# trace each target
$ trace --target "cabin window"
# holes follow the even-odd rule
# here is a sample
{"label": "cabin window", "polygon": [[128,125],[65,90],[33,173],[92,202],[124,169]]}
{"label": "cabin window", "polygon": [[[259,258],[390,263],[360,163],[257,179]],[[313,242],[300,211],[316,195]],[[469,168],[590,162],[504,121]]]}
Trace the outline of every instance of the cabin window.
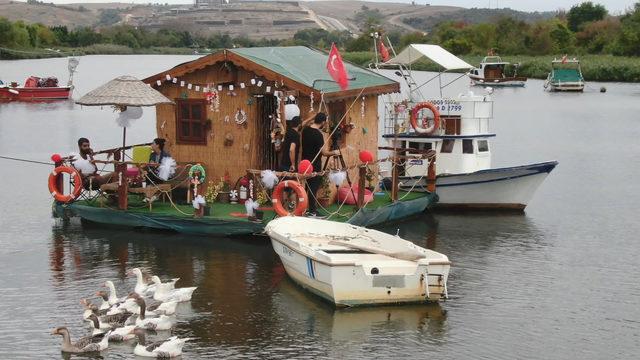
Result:
{"label": "cabin window", "polygon": [[420,150],[430,150],[432,149],[432,145],[431,143],[415,142],[408,142],[408,147],[413,149]]}
{"label": "cabin window", "polygon": [[444,124],[445,130],[445,135],[459,135],[461,131],[461,117],[459,116],[442,116],[441,118]]}
{"label": "cabin window", "polygon": [[454,148],[455,140],[449,139],[445,139],[447,140],[443,140],[440,153],[452,153]]}
{"label": "cabin window", "polygon": [[489,150],[488,141],[486,140],[479,140],[478,143],[478,152],[488,152]]}
{"label": "cabin window", "polygon": [[471,139],[463,139],[462,146],[463,150],[463,154],[473,154],[474,152],[473,144],[473,140]]}
{"label": "cabin window", "polygon": [[206,135],[205,126],[206,121],[205,116],[206,116],[205,101],[201,100],[177,100],[177,127],[176,125],[177,139],[177,143],[202,144],[206,144]]}

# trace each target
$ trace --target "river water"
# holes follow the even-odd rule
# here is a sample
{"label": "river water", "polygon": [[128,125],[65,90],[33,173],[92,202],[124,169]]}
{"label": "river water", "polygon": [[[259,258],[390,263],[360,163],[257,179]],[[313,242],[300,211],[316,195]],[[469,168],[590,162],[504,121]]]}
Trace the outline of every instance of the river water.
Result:
{"label": "river water", "polygon": [[[266,238],[235,239],[191,238],[179,235],[84,226],[75,220],[65,224],[51,217],[51,199],[45,183],[51,167],[1,160],[0,199],[0,357],[8,359],[60,358],[60,338],[48,335],[53,327],[67,325],[74,338],[87,334],[78,300],[94,293],[105,280],[112,280],[123,295],[135,282],[124,273],[133,266],[144,267],[163,277],[181,277],[180,286],[199,286],[190,304],[181,304],[175,334],[194,338],[184,349],[183,358],[314,358],[587,359],[634,359],[640,351],[640,283],[638,233],[640,158],[640,84],[590,84],[584,94],[550,94],[542,91],[542,81],[530,80],[526,88],[496,90],[493,150],[495,167],[555,159],[561,162],[537,192],[524,215],[468,214],[427,214],[415,220],[383,229],[422,245],[446,254],[454,262],[448,286],[451,299],[439,305],[336,310],[297,287],[289,280]],[[51,154],[73,151],[78,137],[89,137],[95,149],[117,146],[122,136],[110,108],[82,108],[67,102],[44,104],[0,104],[0,155],[47,161]],[[194,58],[190,56],[83,56],[76,77],[76,98],[118,75],[129,74],[142,78]],[[0,79],[21,81],[31,74],[52,74],[66,81],[66,59],[0,61]],[[147,141],[155,136],[153,109],[148,109],[127,134],[130,142]],[[132,344],[113,345],[101,355],[108,359],[132,359]],[[466,91],[464,82],[452,91]],[[606,85],[606,94],[597,90]]]}

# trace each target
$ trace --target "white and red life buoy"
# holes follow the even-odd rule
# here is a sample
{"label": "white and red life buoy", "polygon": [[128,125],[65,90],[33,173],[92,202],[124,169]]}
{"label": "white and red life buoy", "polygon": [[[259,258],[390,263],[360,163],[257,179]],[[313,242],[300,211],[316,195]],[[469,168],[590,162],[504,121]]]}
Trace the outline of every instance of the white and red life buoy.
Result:
{"label": "white and red life buoy", "polygon": [[[434,133],[440,126],[440,115],[438,110],[436,106],[429,102],[423,102],[418,104],[412,109],[410,118],[411,124],[414,129],[417,133],[422,134],[429,135]],[[420,110],[425,109],[425,108],[431,110],[434,115],[434,121],[433,125],[426,128],[418,125],[418,117]]]}
{"label": "white and red life buoy", "polygon": [[[308,207],[308,198],[303,186],[299,182],[291,180],[286,180],[279,183],[274,190],[272,197],[272,202],[274,206],[274,211],[280,216],[288,216],[292,215],[301,216],[305,213]],[[292,189],[296,194],[297,199],[298,199],[296,208],[292,213],[285,209],[281,200],[285,188]]]}
{"label": "white and red life buoy", "polygon": [[[50,174],[48,180],[48,187],[49,191],[56,201],[64,203],[69,203],[75,201],[79,197],[82,190],[82,178],[79,172],[75,168],[68,166],[57,166]],[[58,177],[64,173],[69,174],[73,180],[73,188],[71,194],[64,194],[62,189],[58,189]]]}

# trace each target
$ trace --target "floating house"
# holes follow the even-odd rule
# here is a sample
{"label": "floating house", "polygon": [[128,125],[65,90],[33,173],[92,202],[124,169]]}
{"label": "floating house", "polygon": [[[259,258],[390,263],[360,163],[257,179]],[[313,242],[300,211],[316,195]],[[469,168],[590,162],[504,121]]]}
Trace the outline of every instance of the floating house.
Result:
{"label": "floating house", "polygon": [[[342,136],[339,141],[342,147],[349,150],[344,152],[345,163],[352,164],[358,163],[358,152],[364,149],[377,154],[378,114],[378,95],[399,91],[399,83],[368,70],[346,63],[346,69],[350,77],[349,88],[343,92],[326,71],[328,56],[324,53],[304,46],[281,47],[226,49],[177,66],[142,80],[174,101],[176,105],[157,105],[157,135],[167,140],[169,153],[179,162],[200,162],[210,174],[218,178],[227,174],[234,180],[246,174],[247,169],[278,169],[280,154],[277,149],[278,141],[277,132],[285,126],[284,103],[291,95],[300,108],[303,121],[311,110],[327,112],[330,125],[334,125],[344,117]],[[353,169],[350,175],[355,179],[358,171]]]}

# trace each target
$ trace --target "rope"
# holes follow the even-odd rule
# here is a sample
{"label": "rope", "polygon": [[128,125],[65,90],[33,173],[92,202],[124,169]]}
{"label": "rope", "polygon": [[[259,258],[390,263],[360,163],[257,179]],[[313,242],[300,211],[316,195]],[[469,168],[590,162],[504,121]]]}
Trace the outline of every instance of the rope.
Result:
{"label": "rope", "polygon": [[[336,125],[332,131],[329,136],[329,140],[331,138],[335,132],[339,129],[340,125],[355,104],[361,96],[365,88],[362,88],[359,93],[354,99],[354,100],[349,107],[345,112],[340,120]],[[312,164],[322,153],[323,148],[321,148],[311,161]],[[323,98],[322,98],[320,106],[321,104],[325,102]],[[325,103],[325,107],[326,109],[326,105]]]}
{"label": "rope", "polygon": [[18,158],[4,156],[0,156],[1,160],[2,159],[17,161],[31,163],[46,165],[51,166],[56,165],[50,162],[44,162],[33,160]]}

